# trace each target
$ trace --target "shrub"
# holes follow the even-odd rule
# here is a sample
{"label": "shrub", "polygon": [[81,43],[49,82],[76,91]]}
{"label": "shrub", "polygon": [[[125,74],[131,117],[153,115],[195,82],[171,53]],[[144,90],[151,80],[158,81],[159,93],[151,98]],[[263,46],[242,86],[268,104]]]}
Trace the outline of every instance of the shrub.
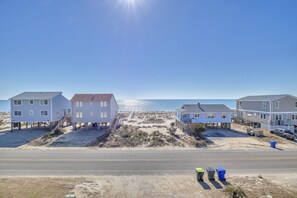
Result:
{"label": "shrub", "polygon": [[202,134],[200,134],[208,129],[202,124],[192,124],[191,127],[190,126],[192,132],[195,136],[202,137]]}
{"label": "shrub", "polygon": [[175,122],[171,122],[170,125],[172,129],[175,125]]}
{"label": "shrub", "polygon": [[243,189],[238,186],[237,187],[235,186],[229,185],[225,188],[224,192],[225,192],[230,195],[231,198],[246,198],[247,196],[243,190]]}

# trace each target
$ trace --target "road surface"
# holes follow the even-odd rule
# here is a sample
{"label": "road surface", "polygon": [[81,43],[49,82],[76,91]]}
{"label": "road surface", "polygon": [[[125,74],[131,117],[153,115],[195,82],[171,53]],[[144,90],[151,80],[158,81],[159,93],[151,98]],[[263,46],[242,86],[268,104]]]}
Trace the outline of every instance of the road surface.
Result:
{"label": "road surface", "polygon": [[194,168],[199,167],[205,168],[210,166],[215,167],[223,167],[227,169],[227,173],[232,174],[253,174],[296,173],[297,169],[297,150],[288,150],[284,151],[278,150],[244,151],[238,151],[232,150],[226,151],[204,150],[121,150],[91,150],[89,149],[83,150],[15,150],[0,149],[0,176],[88,176],[111,175],[149,175],[172,174],[193,174]]}

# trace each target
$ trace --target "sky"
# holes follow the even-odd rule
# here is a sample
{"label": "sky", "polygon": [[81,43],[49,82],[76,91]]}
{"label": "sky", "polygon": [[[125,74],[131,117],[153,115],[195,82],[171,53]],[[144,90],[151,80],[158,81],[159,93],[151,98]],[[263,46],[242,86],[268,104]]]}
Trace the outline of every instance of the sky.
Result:
{"label": "sky", "polygon": [[76,93],[114,93],[117,99],[191,99],[206,98],[231,99],[250,95],[287,93],[297,96],[297,0],[126,0],[25,0],[0,0],[0,99],[6,99],[24,91],[63,91],[65,96],[70,98]]}

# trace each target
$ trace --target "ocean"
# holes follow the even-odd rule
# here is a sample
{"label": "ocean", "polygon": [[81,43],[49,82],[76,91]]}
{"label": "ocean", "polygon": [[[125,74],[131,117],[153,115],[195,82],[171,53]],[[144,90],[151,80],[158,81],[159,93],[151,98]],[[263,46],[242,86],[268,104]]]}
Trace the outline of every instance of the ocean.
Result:
{"label": "ocean", "polygon": [[[235,110],[236,102],[234,99],[198,99],[200,100],[192,99],[148,99],[142,100],[136,99],[138,100],[118,100],[119,110],[120,112],[129,111],[173,111],[179,108],[184,104],[196,104],[199,102],[203,104],[224,104],[230,108]],[[10,108],[9,101],[5,100],[0,100],[0,112],[9,112]]]}

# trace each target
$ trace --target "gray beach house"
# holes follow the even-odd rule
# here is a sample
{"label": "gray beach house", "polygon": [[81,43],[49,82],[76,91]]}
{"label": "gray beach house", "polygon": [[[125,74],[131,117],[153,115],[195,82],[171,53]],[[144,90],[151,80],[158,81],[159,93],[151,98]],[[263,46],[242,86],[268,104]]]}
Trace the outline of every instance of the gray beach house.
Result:
{"label": "gray beach house", "polygon": [[45,125],[53,126],[55,122],[62,120],[66,115],[71,114],[71,104],[69,100],[62,95],[62,92],[25,92],[10,98],[11,110],[11,131],[15,128],[21,129],[22,123],[25,123],[27,127],[36,124],[40,125],[41,123]]}
{"label": "gray beach house", "polygon": [[297,97],[287,94],[281,95],[272,95],[250,96],[244,97],[237,100],[236,108],[237,118],[243,122],[258,124],[262,129],[267,130],[271,130],[277,128],[289,129],[289,130],[293,131],[295,126],[297,126]]}
{"label": "gray beach house", "polygon": [[100,126],[110,126],[115,120],[117,116],[119,107],[117,103],[113,94],[75,94],[71,100],[72,106],[72,120],[73,128],[76,129],[78,125],[84,124],[87,128],[91,125],[91,126],[100,128]]}

